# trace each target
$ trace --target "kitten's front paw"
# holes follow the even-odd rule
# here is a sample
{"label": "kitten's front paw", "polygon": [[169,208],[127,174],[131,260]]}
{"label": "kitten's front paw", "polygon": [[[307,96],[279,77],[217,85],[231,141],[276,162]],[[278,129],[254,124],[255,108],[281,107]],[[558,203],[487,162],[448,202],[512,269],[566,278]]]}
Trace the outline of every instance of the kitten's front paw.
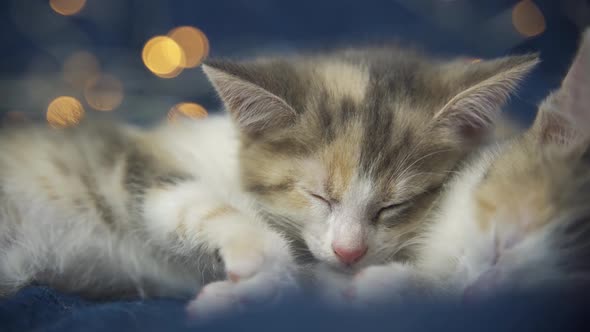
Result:
{"label": "kitten's front paw", "polygon": [[215,282],[208,285],[203,288],[200,293],[187,307],[188,316],[194,319],[206,319],[215,318],[226,314],[242,312],[248,309],[261,308],[265,308],[276,303],[287,296],[294,293],[298,290],[298,286],[294,277],[290,272],[274,270],[260,272],[249,278],[236,281],[231,280]]}
{"label": "kitten's front paw", "polygon": [[189,317],[193,320],[205,318],[207,319],[214,318],[224,313],[233,312],[239,310],[239,303],[234,290],[235,283],[229,281],[220,281],[207,284],[194,299],[187,305],[186,310]]}
{"label": "kitten's front paw", "polygon": [[251,243],[243,243],[243,246],[239,243],[235,243],[229,247],[223,248],[221,252],[224,262],[226,274],[228,279],[234,282],[247,279],[264,270],[264,266],[268,259],[265,256],[265,248],[257,248]]}
{"label": "kitten's front paw", "polygon": [[401,264],[391,264],[380,266],[372,266],[365,269],[358,273],[354,278],[346,294],[354,306],[359,307],[363,307],[377,305],[387,303],[399,303],[416,290],[416,277],[412,270],[406,266]]}

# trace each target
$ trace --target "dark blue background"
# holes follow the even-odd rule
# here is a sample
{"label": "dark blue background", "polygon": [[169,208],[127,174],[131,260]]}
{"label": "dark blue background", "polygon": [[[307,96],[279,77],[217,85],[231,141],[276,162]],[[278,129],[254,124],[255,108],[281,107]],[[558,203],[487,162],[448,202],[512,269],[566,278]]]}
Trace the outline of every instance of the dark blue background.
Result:
{"label": "dark blue background", "polygon": [[526,38],[518,34],[512,24],[510,14],[517,0],[322,0],[276,1],[270,0],[217,0],[213,1],[173,0],[88,0],[84,9],[77,15],[68,17],[55,14],[45,0],[5,0],[0,3],[0,22],[2,51],[0,55],[0,112],[20,111],[34,118],[43,118],[48,103],[56,96],[72,93],[62,84],[60,75],[64,58],[74,51],[85,50],[96,55],[105,71],[116,75],[123,81],[126,98],[114,114],[134,122],[147,123],[161,120],[171,106],[180,101],[196,101],[212,111],[218,108],[217,101],[199,69],[187,70],[176,78],[167,80],[155,77],[142,65],[140,54],[144,43],[153,35],[165,34],[172,28],[182,25],[196,26],[206,33],[210,41],[212,56],[250,56],[262,53],[281,53],[346,45],[358,45],[398,40],[437,53],[448,55],[464,55],[487,58],[514,53],[540,51],[543,62],[508,109],[523,120],[531,120],[537,103],[553,88],[558,85],[575,51],[581,28],[590,21],[590,6],[586,0],[540,0],[534,1],[543,14],[546,24],[545,32],[533,38]]}

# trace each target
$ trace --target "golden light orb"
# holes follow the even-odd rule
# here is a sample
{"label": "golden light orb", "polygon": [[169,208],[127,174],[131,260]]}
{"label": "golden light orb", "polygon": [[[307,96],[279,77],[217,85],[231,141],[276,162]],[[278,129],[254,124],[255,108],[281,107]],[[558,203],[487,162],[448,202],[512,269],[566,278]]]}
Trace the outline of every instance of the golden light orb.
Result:
{"label": "golden light orb", "polygon": [[85,51],[77,52],[68,57],[64,62],[63,67],[63,72],[64,80],[73,86],[82,88],[89,82],[96,79],[100,74],[100,66],[96,57],[90,53]]}
{"label": "golden light orb", "polygon": [[97,79],[89,82],[84,89],[84,95],[87,102],[92,108],[101,111],[110,111],[118,107],[122,102],[124,96],[123,85],[119,79],[111,75],[102,75]]}
{"label": "golden light orb", "polygon": [[546,28],[546,24],[545,19],[540,9],[530,0],[522,0],[513,8],[512,15],[512,22],[516,30],[522,35],[526,37],[534,37],[544,32]]}
{"label": "golden light orb", "polygon": [[156,75],[163,78],[170,78],[175,77],[182,72],[185,61],[185,57],[184,52],[180,46],[172,38],[164,36],[157,36],[150,39],[145,45],[142,52],[142,58],[144,63],[149,70]]}
{"label": "golden light orb", "polygon": [[198,104],[194,103],[187,102],[183,102],[175,105],[169,111],[167,116],[168,120],[172,122],[177,120],[181,118],[190,118],[194,119],[205,118],[209,115],[205,108]]}
{"label": "golden light orb", "polygon": [[186,58],[182,65],[186,68],[192,68],[198,66],[204,58],[206,58],[209,52],[209,42],[205,34],[200,30],[194,27],[188,26],[181,26],[170,31],[168,36],[175,41],[182,49]]}
{"label": "golden light orb", "polygon": [[55,99],[49,104],[46,117],[49,124],[55,128],[63,128],[77,125],[83,118],[85,113],[84,109],[81,103],[75,98],[67,96],[60,96]]}
{"label": "golden light orb", "polygon": [[84,7],[86,3],[86,0],[50,0],[50,5],[53,10],[59,14],[67,16],[76,14],[80,12]]}

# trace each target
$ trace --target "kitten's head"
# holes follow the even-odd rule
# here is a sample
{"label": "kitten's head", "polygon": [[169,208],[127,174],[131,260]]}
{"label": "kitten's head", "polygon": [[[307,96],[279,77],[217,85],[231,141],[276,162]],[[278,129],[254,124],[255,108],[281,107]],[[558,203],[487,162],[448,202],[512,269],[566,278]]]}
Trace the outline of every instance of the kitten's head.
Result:
{"label": "kitten's head", "polygon": [[255,196],[269,213],[284,216],[283,220],[295,229],[315,257],[336,267],[363,266],[373,261],[404,257],[403,247],[418,232],[423,217],[432,205],[443,182],[461,159],[481,143],[489,132],[502,105],[521,79],[537,62],[537,56],[520,56],[473,63],[463,59],[446,62],[425,58],[418,54],[394,48],[351,50],[330,54],[289,58],[277,58],[246,62],[212,61],[203,67],[240,129],[242,145],[240,155],[244,188]]}
{"label": "kitten's head", "polygon": [[[550,278],[552,273],[566,266],[571,267],[579,263],[585,263],[588,270],[587,256],[590,252],[590,167],[590,30],[585,36],[582,46],[560,89],[550,95],[541,105],[533,126],[520,138],[515,140],[502,149],[475,190],[474,195],[476,219],[480,230],[494,232],[496,250],[505,251],[503,261],[498,263],[514,277],[519,271],[526,272],[529,279]],[[587,258],[578,261],[574,257],[583,255]],[[584,252],[574,252],[582,248]],[[560,268],[555,269],[558,263]]]}

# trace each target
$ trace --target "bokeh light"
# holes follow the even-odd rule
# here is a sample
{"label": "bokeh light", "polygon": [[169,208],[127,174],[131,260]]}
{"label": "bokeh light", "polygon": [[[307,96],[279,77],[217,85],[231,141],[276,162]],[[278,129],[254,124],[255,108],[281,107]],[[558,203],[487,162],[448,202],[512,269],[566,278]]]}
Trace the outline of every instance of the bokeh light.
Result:
{"label": "bokeh light", "polygon": [[83,119],[85,111],[81,103],[75,98],[67,96],[60,96],[55,99],[49,104],[46,117],[49,124],[55,128],[63,128],[77,125]]}
{"label": "bokeh light", "polygon": [[194,118],[192,119],[204,118],[208,116],[208,113],[205,108],[200,105],[195,103],[184,102],[176,105],[172,107],[168,113],[167,117],[169,121],[175,121],[181,118]]}
{"label": "bokeh light", "polygon": [[67,16],[76,14],[80,12],[84,7],[86,3],[86,0],[50,0],[50,5],[53,10],[58,13],[62,15],[66,15]]}
{"label": "bokeh light", "polygon": [[156,75],[163,78],[170,78],[178,76],[182,72],[185,61],[184,51],[182,49],[172,38],[164,36],[157,36],[150,39],[145,45],[142,52],[142,58],[145,65],[148,69]]}
{"label": "bokeh light", "polygon": [[183,26],[171,30],[168,36],[174,40],[182,49],[185,56],[185,60],[182,67],[189,68],[197,67],[209,53],[209,43],[205,34],[200,30],[196,28],[188,26]]}
{"label": "bokeh light", "polygon": [[88,82],[84,90],[84,95],[88,104],[93,108],[100,111],[110,111],[118,107],[121,103],[124,96],[123,85],[119,79],[111,75],[103,75],[97,79]]}
{"label": "bokeh light", "polygon": [[100,73],[100,66],[98,61],[95,56],[88,52],[82,51],[81,52],[77,52],[68,57],[64,62],[63,69],[64,80],[74,87],[84,87],[89,81],[96,80]]}
{"label": "bokeh light", "polygon": [[515,28],[520,34],[526,37],[534,37],[544,32],[546,27],[545,19],[540,9],[530,0],[523,0],[514,7],[512,13],[512,21]]}

